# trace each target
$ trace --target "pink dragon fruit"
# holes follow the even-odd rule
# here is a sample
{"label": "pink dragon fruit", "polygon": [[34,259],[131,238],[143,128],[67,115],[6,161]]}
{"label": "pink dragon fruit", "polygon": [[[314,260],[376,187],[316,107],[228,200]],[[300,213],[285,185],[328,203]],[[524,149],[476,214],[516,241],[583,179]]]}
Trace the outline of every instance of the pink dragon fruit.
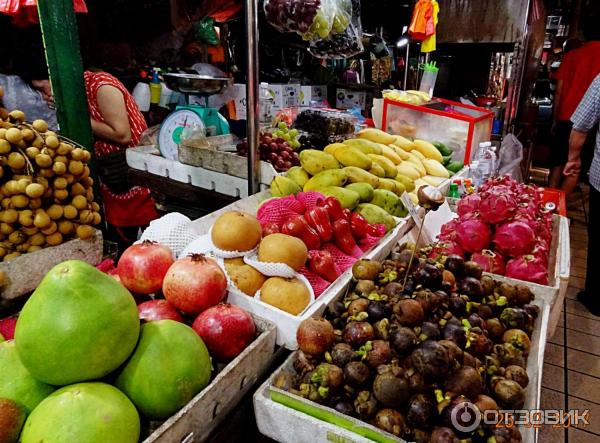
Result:
{"label": "pink dragon fruit", "polygon": [[504,275],[505,271],[505,265],[503,257],[499,254],[487,249],[485,249],[480,252],[476,252],[471,255],[471,260],[479,264],[484,272],[488,272],[497,274]]}
{"label": "pink dragon fruit", "polygon": [[523,215],[531,218],[535,218],[537,214],[537,207],[534,203],[530,202],[520,202],[517,207],[516,212],[516,214]]}
{"label": "pink dragon fruit", "polygon": [[549,242],[550,241],[552,237],[552,233],[551,226],[549,226],[543,223],[544,222],[539,222],[536,227],[536,233],[538,237],[544,240]]}
{"label": "pink dragon fruit", "polygon": [[543,285],[548,285],[548,277],[547,268],[539,259],[532,255],[522,255],[507,262],[505,275],[508,277],[531,282]]}
{"label": "pink dragon fruit", "polygon": [[463,220],[457,225],[456,230],[459,245],[462,247],[465,252],[471,252],[469,253],[480,251],[489,247],[492,237],[491,230],[487,224],[480,220],[474,219]]}
{"label": "pink dragon fruit", "polygon": [[440,256],[447,256],[453,254],[458,255],[464,258],[465,253],[461,247],[456,242],[450,241],[439,241],[433,245],[431,252],[428,254],[428,258],[435,260]]}
{"label": "pink dragon fruit", "polygon": [[457,205],[457,214],[461,217],[469,213],[473,213],[477,211],[481,202],[481,198],[479,194],[474,193],[463,197],[459,201]]}
{"label": "pink dragon fruit", "polygon": [[505,256],[512,257],[529,254],[532,252],[536,239],[535,232],[528,224],[518,220],[505,223],[497,227],[493,240],[496,250]]}
{"label": "pink dragon fruit", "polygon": [[504,186],[512,189],[519,184],[509,176],[506,175],[501,177],[496,177],[487,179],[478,189],[478,192],[485,192],[493,187],[500,186]]}
{"label": "pink dragon fruit", "polygon": [[453,241],[453,242],[457,241],[456,228],[459,222],[458,219],[454,219],[442,225],[438,239],[440,242],[441,240],[448,241]]}
{"label": "pink dragon fruit", "polygon": [[546,266],[548,265],[549,253],[549,249],[548,242],[542,239],[538,239],[535,245],[531,254],[535,256],[538,259]]}
{"label": "pink dragon fruit", "polygon": [[487,223],[492,224],[496,224],[505,222],[511,219],[514,215],[517,209],[517,202],[509,188],[502,186],[497,186],[492,188],[484,194],[479,207],[479,212],[482,220]]}

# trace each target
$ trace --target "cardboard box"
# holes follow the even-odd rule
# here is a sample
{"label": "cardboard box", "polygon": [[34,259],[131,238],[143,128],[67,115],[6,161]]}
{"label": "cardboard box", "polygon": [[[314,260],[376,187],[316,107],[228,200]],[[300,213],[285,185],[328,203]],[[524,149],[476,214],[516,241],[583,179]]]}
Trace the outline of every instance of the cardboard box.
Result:
{"label": "cardboard box", "polygon": [[350,109],[358,106],[361,110],[366,110],[367,92],[363,91],[357,91],[348,89],[338,88],[336,95],[336,108],[341,109]]}
{"label": "cardboard box", "polygon": [[274,98],[273,109],[278,110],[290,107],[298,107],[300,104],[301,88],[300,84],[268,84],[269,91]]}
{"label": "cardboard box", "polygon": [[327,99],[327,86],[323,85],[310,85],[306,86],[301,86],[300,105],[302,107],[309,107],[316,103],[324,103]]}

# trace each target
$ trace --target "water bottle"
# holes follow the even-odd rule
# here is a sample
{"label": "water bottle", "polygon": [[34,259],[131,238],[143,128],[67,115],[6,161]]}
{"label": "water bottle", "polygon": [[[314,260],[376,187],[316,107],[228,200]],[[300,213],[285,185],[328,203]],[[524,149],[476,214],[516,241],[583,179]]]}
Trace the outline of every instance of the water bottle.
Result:
{"label": "water bottle", "polygon": [[274,99],[269,91],[267,82],[260,83],[259,106],[259,122],[265,124],[271,124],[273,116],[272,111],[273,109]]}

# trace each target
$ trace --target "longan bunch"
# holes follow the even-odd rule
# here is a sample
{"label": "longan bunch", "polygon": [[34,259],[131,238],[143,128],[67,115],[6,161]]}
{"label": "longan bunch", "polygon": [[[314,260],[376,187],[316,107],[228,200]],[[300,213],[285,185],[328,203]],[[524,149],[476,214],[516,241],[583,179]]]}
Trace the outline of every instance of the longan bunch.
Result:
{"label": "longan bunch", "polygon": [[87,164],[91,156],[89,152],[63,140],[55,133],[48,129],[48,124],[43,120],[36,120],[30,124],[25,121],[25,113],[15,110],[8,113],[5,118],[0,118],[0,259],[6,261],[25,253],[32,252],[48,246],[55,246],[74,236],[84,239],[94,236],[94,226],[101,222],[99,203],[94,202],[93,181]]}

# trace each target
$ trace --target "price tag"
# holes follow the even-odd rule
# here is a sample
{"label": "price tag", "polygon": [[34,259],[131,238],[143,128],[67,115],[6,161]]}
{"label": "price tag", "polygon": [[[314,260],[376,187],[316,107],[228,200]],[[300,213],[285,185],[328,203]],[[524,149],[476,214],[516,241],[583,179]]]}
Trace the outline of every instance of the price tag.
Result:
{"label": "price tag", "polygon": [[405,206],[409,213],[409,214],[416,224],[418,226],[420,226],[422,219],[419,213],[420,206],[415,206],[408,193],[404,192],[401,196],[401,200]]}

